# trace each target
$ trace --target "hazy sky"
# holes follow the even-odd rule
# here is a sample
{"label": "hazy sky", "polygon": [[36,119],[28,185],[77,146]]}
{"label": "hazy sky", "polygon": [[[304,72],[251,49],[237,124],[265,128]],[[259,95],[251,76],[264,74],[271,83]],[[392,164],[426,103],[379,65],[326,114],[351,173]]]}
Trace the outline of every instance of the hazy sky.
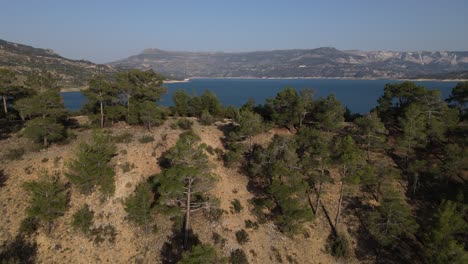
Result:
{"label": "hazy sky", "polygon": [[468,50],[468,0],[328,0],[324,1],[302,0],[267,1],[259,0],[209,0],[122,1],[118,0],[0,0],[0,39],[31,45],[37,47],[53,49],[63,56],[75,59],[85,59],[97,62],[108,62],[139,53],[146,48],[157,48],[171,50],[210,51],[242,51],[322,47],[331,46],[341,49],[384,50]]}

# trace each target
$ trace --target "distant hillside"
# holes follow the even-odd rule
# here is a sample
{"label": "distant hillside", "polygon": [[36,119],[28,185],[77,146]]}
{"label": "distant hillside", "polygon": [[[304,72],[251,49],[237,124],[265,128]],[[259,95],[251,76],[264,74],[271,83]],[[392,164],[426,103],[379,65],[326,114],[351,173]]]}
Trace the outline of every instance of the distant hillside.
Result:
{"label": "distant hillside", "polygon": [[43,69],[55,72],[61,76],[62,85],[69,87],[75,87],[85,85],[90,77],[97,73],[108,74],[116,72],[116,70],[113,66],[95,64],[91,62],[83,60],[75,60],[67,59],[57,54],[53,50],[36,48],[29,46],[0,40],[0,67],[10,67],[15,69],[20,72],[25,74],[33,70],[41,70]]}
{"label": "distant hillside", "polygon": [[456,72],[450,72],[437,74],[421,75],[413,78],[418,79],[428,79],[447,80],[468,80],[468,71],[458,71]]}
{"label": "distant hillside", "polygon": [[152,69],[171,78],[202,77],[338,77],[363,78],[408,78],[414,76],[443,73],[468,70],[468,52],[451,52],[441,51],[429,52],[363,51],[353,50],[343,51],[327,47],[323,48],[304,50],[279,50],[235,53],[166,51],[157,49],[148,49],[137,55],[109,64],[115,66],[144,69]]}

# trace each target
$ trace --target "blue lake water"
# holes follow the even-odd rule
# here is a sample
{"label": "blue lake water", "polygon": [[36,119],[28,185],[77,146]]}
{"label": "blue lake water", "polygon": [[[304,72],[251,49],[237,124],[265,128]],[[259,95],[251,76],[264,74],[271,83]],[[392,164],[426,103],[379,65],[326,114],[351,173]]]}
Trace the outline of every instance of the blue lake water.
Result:
{"label": "blue lake water", "polygon": [[[224,106],[231,105],[240,106],[246,102],[251,98],[255,100],[257,104],[265,102],[265,99],[275,96],[277,92],[286,87],[292,87],[298,90],[307,88],[311,88],[315,90],[315,98],[327,96],[332,93],[347,107],[353,112],[362,113],[366,113],[377,105],[377,100],[383,93],[385,84],[390,83],[398,83],[402,81],[394,80],[350,80],[328,79],[193,79],[188,82],[164,84],[168,89],[168,94],[165,95],[159,103],[165,106],[171,106],[173,103],[171,98],[174,91],[181,89],[185,89],[188,93],[198,95],[202,94],[204,90],[209,90],[216,94]],[[79,110],[86,101],[86,98],[79,92],[64,92],[62,95],[66,108],[70,110]],[[437,89],[441,91],[443,98],[447,98],[457,82],[418,81],[417,84],[422,85],[428,89]]]}

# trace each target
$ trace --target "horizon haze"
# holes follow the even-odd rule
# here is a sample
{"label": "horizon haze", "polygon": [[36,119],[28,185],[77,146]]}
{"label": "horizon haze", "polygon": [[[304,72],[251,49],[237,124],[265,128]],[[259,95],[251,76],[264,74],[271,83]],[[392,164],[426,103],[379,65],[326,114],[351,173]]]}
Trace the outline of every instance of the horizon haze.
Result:
{"label": "horizon haze", "polygon": [[438,1],[393,1],[389,3],[370,1],[320,1],[312,3],[308,1],[257,1],[253,4],[247,1],[226,2],[214,1],[178,1],[174,3],[159,1],[140,1],[136,2],[116,1],[98,1],[63,2],[51,0],[35,2],[21,1],[5,2],[0,11],[0,23],[7,26],[0,28],[0,39],[42,48],[48,48],[67,58],[88,60],[99,63],[106,63],[126,58],[150,48],[174,51],[222,52],[243,52],[332,47],[342,50],[387,51],[465,51],[468,46],[468,36],[463,33],[468,24],[464,16],[468,10],[468,6],[465,1],[456,0],[445,3]]}

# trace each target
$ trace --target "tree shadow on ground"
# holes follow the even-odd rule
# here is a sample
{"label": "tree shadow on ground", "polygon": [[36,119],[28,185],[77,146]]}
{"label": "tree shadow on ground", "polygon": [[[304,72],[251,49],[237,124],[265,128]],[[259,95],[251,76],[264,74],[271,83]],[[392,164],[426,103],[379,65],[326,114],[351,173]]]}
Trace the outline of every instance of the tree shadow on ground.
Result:
{"label": "tree shadow on ground", "polygon": [[1,263],[14,263],[31,264],[35,263],[35,259],[37,254],[37,246],[35,242],[27,241],[25,237],[17,235],[14,240],[8,243],[1,248],[0,255],[0,259]]}
{"label": "tree shadow on ground", "polygon": [[189,230],[188,245],[186,251],[184,248],[184,235],[183,224],[182,228],[174,227],[172,235],[169,238],[167,242],[165,242],[161,250],[161,260],[163,264],[174,264],[178,262],[182,257],[182,253],[190,250],[194,246],[198,245],[201,243],[197,236],[194,234],[192,229]]}
{"label": "tree shadow on ground", "polygon": [[7,182],[8,177],[5,173],[3,169],[1,170],[0,171],[0,188],[5,186],[6,180]]}

